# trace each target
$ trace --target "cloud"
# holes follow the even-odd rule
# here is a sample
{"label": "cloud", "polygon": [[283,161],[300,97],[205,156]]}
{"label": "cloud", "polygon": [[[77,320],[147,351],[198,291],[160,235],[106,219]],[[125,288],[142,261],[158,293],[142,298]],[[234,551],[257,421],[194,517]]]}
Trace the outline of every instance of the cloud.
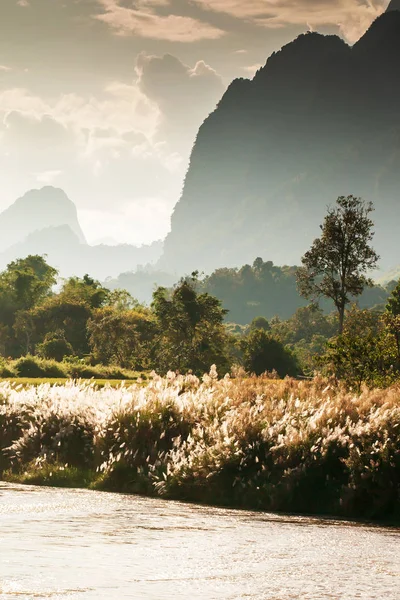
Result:
{"label": "cloud", "polygon": [[[158,239],[163,239],[169,231],[169,222],[171,207],[160,198],[147,196],[142,198],[136,198],[113,210],[84,209],[78,211],[79,220],[84,231],[88,232],[87,239],[90,244],[95,244],[103,239],[112,240],[116,243],[128,243],[134,240],[138,244],[146,244]],[[151,228],[143,227],[143,223],[152,223]]]}
{"label": "cloud", "polygon": [[11,67],[5,65],[1,65],[0,63],[0,72],[10,72],[12,70]]}
{"label": "cloud", "polygon": [[13,88],[0,92],[0,116],[15,110],[21,112],[36,116],[45,114],[49,111],[49,107],[47,103],[39,97],[32,94],[27,90],[23,88]]}
{"label": "cloud", "polygon": [[[119,241],[135,243],[148,242],[168,231],[170,215],[179,195],[186,164],[181,154],[172,148],[161,136],[155,136],[160,118],[160,110],[157,104],[146,97],[136,84],[129,85],[115,82],[105,88],[102,99],[90,97],[86,98],[73,94],[63,95],[49,103],[23,89],[8,90],[0,95],[0,188],[2,192],[2,202],[11,202],[28,189],[55,182],[66,191],[84,213],[88,238],[96,239],[96,226],[106,229],[107,218],[103,219],[100,227],[98,215],[91,220],[88,215],[94,210],[104,213],[110,205],[117,216],[112,220],[114,234],[121,225]],[[153,210],[145,211],[146,198]]]}
{"label": "cloud", "polygon": [[97,14],[95,18],[107,24],[117,34],[123,36],[137,35],[141,37],[176,42],[188,43],[197,41],[218,39],[224,35],[224,31],[213,26],[193,18],[176,14],[165,15],[156,13],[155,8],[169,6],[169,0],[140,0],[134,4],[134,7],[128,7],[120,0],[98,0],[104,12]]}
{"label": "cloud", "polygon": [[224,13],[234,17],[248,21],[260,26],[273,28],[291,25],[308,25],[312,27],[325,26],[337,26],[346,38],[351,42],[356,41],[387,6],[387,0],[251,0],[193,0],[196,5],[207,11]]}
{"label": "cloud", "polygon": [[54,170],[56,171],[46,171],[41,173],[37,173],[36,176],[37,181],[45,185],[49,185],[53,184],[58,177],[62,174],[62,171],[58,170]]}
{"label": "cloud", "polygon": [[[97,229],[106,232],[108,222],[117,241],[148,242],[167,233],[173,208],[179,198],[191,150],[198,128],[220,99],[225,89],[222,79],[215,69],[201,59],[188,65],[172,55],[158,56],[141,53],[132,69],[130,81],[108,81],[95,95],[88,93],[62,93],[42,97],[20,86],[0,92],[0,169],[1,209],[31,188],[54,183],[65,190],[83,213],[85,233],[92,240],[98,237]],[[107,211],[116,215],[113,221]]]}
{"label": "cloud", "polygon": [[71,135],[65,127],[50,114],[44,114],[39,116],[14,110],[6,113],[3,119],[2,138],[2,145],[9,160],[17,165],[23,157],[27,157],[33,170],[42,171],[58,170],[65,158],[66,148],[71,141]]}
{"label": "cloud", "polygon": [[136,65],[137,83],[140,90],[153,102],[160,108],[160,120],[158,134],[169,140],[170,144],[176,143],[179,147],[184,142],[185,151],[189,150],[193,143],[198,129],[205,118],[215,107],[224,92],[225,88],[221,77],[213,68],[200,59],[193,67],[188,66],[172,55],[157,56],[141,53],[138,57]]}

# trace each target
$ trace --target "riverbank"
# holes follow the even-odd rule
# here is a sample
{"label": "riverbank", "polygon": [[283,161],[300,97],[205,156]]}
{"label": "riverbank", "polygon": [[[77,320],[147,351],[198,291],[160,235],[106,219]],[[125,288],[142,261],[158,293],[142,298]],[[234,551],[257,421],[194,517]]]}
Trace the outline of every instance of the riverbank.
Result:
{"label": "riverbank", "polygon": [[387,390],[363,390],[359,395],[348,392],[332,383],[318,379],[311,382],[275,381],[259,378],[218,379],[213,371],[201,381],[192,376],[178,377],[171,373],[165,378],[155,377],[145,386],[136,385],[114,389],[110,387],[99,389],[89,384],[46,385],[16,390],[7,384],[0,384],[0,467],[4,480],[43,485],[78,487],[140,494],[219,506],[394,521],[400,521],[400,386],[395,386]]}

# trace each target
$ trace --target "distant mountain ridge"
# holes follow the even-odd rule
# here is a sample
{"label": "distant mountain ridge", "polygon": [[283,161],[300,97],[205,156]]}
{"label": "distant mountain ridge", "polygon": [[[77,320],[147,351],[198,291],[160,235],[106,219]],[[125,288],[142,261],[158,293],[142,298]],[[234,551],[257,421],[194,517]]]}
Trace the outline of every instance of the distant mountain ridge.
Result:
{"label": "distant mountain ridge", "polygon": [[88,245],[79,223],[76,207],[63,190],[48,186],[38,190],[31,190],[0,214],[0,270],[4,269],[9,262],[18,258],[23,258],[30,254],[46,255],[49,263],[58,269],[62,277],[81,276],[88,273],[92,276],[102,280],[108,277],[117,277],[121,272],[134,271],[139,266],[155,263],[161,257],[163,246],[162,242],[155,242],[150,245],[137,247],[133,245],[123,244],[110,246],[102,244],[93,246]]}
{"label": "distant mountain ridge", "polygon": [[85,244],[86,240],[79,223],[75,205],[67,196],[63,190],[49,186],[46,186],[39,190],[30,190],[23,196],[19,198],[9,207],[0,214],[0,251],[5,250],[13,245],[23,241],[26,237],[35,232],[52,227],[57,227],[67,225],[76,235],[80,243]]}
{"label": "distant mountain ridge", "polygon": [[175,208],[160,267],[167,270],[173,269],[183,273],[198,269],[210,272],[215,268],[251,262],[255,256],[264,256],[278,264],[296,264],[318,233],[327,205],[333,204],[339,195],[353,194],[374,202],[376,227],[375,245],[382,257],[383,269],[400,262],[400,236],[398,232],[400,220],[400,0],[393,0],[387,12],[377,19],[363,37],[352,48],[338,37],[309,33],[301,36],[271,56],[252,80],[238,79],[232,83],[217,107],[200,128],[193,150],[182,196]]}

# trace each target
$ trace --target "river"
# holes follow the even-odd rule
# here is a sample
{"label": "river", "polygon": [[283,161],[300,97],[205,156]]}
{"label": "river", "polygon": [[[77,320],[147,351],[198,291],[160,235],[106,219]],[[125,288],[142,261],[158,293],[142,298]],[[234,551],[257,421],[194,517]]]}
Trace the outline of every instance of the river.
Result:
{"label": "river", "polygon": [[150,599],[259,600],[339,599],[400,600],[400,530],[338,521],[225,510],[131,496],[76,490],[28,487],[0,483],[0,596],[2,600],[39,598],[97,600]]}

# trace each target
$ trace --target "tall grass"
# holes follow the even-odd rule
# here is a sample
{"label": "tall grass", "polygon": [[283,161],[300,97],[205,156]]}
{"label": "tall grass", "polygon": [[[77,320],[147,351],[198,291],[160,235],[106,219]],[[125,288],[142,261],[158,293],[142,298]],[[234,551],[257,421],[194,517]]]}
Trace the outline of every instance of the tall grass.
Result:
{"label": "tall grass", "polygon": [[6,471],[5,476],[37,481],[53,476],[55,481],[66,481],[65,469],[72,469],[76,480],[76,468],[85,473],[84,486],[88,483],[88,473],[92,473],[92,487],[136,492],[192,501],[240,507],[375,518],[400,518],[400,386],[351,393],[332,382],[320,379],[308,382],[270,380],[266,378],[226,377],[220,381],[213,368],[201,381],[193,376],[180,376],[170,373],[164,378],[154,375],[148,385],[98,389],[92,384],[43,385],[24,389],[7,383],[0,384],[0,470]]}

